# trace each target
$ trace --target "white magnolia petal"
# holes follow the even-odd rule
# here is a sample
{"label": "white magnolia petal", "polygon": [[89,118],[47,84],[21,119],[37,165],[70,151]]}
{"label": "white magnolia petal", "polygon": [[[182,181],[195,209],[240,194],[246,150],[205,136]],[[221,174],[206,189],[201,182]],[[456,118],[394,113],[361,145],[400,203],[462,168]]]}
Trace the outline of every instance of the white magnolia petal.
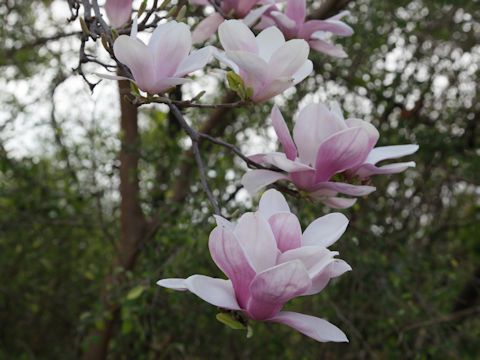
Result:
{"label": "white magnolia petal", "polygon": [[241,310],[236,299],[235,292],[232,284],[230,280],[219,279],[201,275],[193,275],[185,280],[188,290],[207,302],[218,307],[233,310]]}
{"label": "white magnolia petal", "polygon": [[258,55],[258,46],[253,33],[241,20],[225,20],[219,27],[218,33],[220,41],[225,51],[244,51],[253,53]]}
{"label": "white magnolia petal", "polygon": [[274,189],[268,189],[262,196],[259,203],[259,208],[258,212],[264,216],[266,220],[267,219],[274,214],[282,212],[290,212],[290,208],[283,195],[278,191]]}
{"label": "white magnolia petal", "polygon": [[244,174],[241,181],[242,184],[249,193],[254,194],[258,193],[262,188],[275,182],[281,180],[289,180],[288,176],[283,173],[267,170],[260,169],[250,171]]}
{"label": "white magnolia petal", "polygon": [[194,30],[192,34],[192,40],[194,44],[200,43],[210,38],[217,30],[219,26],[224,20],[224,19],[217,11],[204,19],[200,22]]}
{"label": "white magnolia petal", "polygon": [[194,71],[198,70],[202,68],[211,60],[213,52],[213,47],[207,46],[196,51],[192,53],[186,58],[182,61],[178,67],[174,76],[177,77],[182,77]]}
{"label": "white magnolia petal", "polygon": [[349,222],[345,215],[338,213],[331,213],[317,219],[308,226],[305,230],[302,237],[302,246],[312,246],[312,245],[328,247],[340,238],[347,228]]}
{"label": "white magnolia petal", "polygon": [[419,146],[412,144],[406,144],[408,145],[385,146],[381,147],[377,147],[372,150],[365,161],[365,163],[376,164],[376,163],[386,159],[392,159],[401,157],[409,155],[414,153],[418,150]]}
{"label": "white magnolia petal", "polygon": [[270,27],[260,32],[256,39],[259,49],[259,56],[268,63],[274,52],[278,50],[285,43],[285,39],[282,33],[278,28],[274,27]]}

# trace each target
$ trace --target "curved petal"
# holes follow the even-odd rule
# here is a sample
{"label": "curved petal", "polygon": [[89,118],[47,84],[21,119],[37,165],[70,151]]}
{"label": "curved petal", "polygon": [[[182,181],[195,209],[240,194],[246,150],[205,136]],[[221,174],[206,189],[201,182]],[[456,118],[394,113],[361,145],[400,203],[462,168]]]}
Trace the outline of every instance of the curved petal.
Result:
{"label": "curved petal", "polygon": [[141,90],[148,91],[152,88],[155,82],[155,77],[151,75],[154,74],[154,66],[153,57],[147,46],[140,41],[125,35],[121,35],[116,40],[113,47],[116,58],[130,69],[137,85]]}
{"label": "curved petal", "polygon": [[236,299],[234,290],[231,281],[200,275],[193,275],[186,279],[170,278],[172,279],[163,279],[158,281],[157,285],[167,288],[182,291],[188,290],[207,302],[218,307],[233,310],[241,310]]}
{"label": "curved petal", "polygon": [[[314,185],[316,186],[311,190],[313,196],[318,197],[323,196],[323,190],[326,189],[335,191],[336,193],[340,193],[353,196],[364,196],[369,194],[376,190],[376,188],[372,186],[362,185],[355,185],[346,183],[332,182],[321,182]],[[314,192],[319,191],[317,195]]]}
{"label": "curved petal", "polygon": [[241,183],[246,189],[249,193],[254,194],[264,187],[273,183],[280,180],[289,180],[288,176],[282,173],[269,170],[253,170],[244,174],[242,178]]}
{"label": "curved petal", "polygon": [[273,317],[280,310],[284,303],[291,299],[304,293],[311,285],[311,281],[303,263],[298,260],[293,260],[268,269],[256,276],[251,283],[250,288],[251,298],[247,309],[250,315],[257,320],[263,320]]}
{"label": "curved petal", "polygon": [[188,287],[188,290],[195,294],[203,300],[215,306],[222,308],[233,310],[241,310],[236,298],[234,289],[231,281],[222,279],[207,277],[209,276],[197,275],[192,275],[184,281]]}
{"label": "curved petal", "polygon": [[286,123],[280,111],[275,104],[271,112],[272,124],[273,126],[278,138],[281,143],[287,158],[292,161],[296,159],[297,154],[297,150],[293,141]]}
{"label": "curved petal", "polygon": [[227,51],[226,56],[238,66],[245,73],[240,72],[240,76],[242,76],[246,86],[251,86],[257,90],[265,83],[267,79],[268,71],[269,66],[264,60],[257,55],[249,52],[241,51]]}
{"label": "curved petal", "polygon": [[213,46],[207,46],[196,51],[192,53],[180,63],[175,73],[174,77],[182,77],[194,71],[198,70],[202,68],[211,60],[213,52]]}
{"label": "curved petal", "polygon": [[275,51],[277,51],[281,46],[285,44],[285,39],[281,31],[276,27],[272,26],[264,30],[257,35],[256,40],[258,45],[259,51],[259,55],[262,59],[268,63]]}
{"label": "curved petal", "polygon": [[209,250],[214,261],[218,266],[232,282],[236,295],[237,300],[242,308],[246,308],[250,294],[249,287],[250,283],[256,274],[245,252],[233,232],[224,226],[217,226],[211,233],[209,239]]}
{"label": "curved petal", "polygon": [[213,56],[221,63],[231,68],[234,72],[238,74],[240,71],[239,66],[226,56],[225,52],[219,50],[215,48],[214,48],[213,52]]}
{"label": "curved petal", "polygon": [[108,74],[98,73],[97,74],[96,72],[92,74],[94,74],[99,77],[104,79],[113,80],[126,80],[131,81],[133,82],[134,80],[124,76],[120,76]]}
{"label": "curved petal", "polygon": [[370,164],[364,164],[357,169],[354,175],[359,175],[360,179],[364,179],[372,175],[381,174],[391,174],[403,172],[405,170],[410,167],[415,167],[416,163],[412,161],[410,162],[404,162],[385,165],[380,167]]}
{"label": "curved petal", "polygon": [[215,219],[217,226],[223,226],[232,231],[235,227],[235,225],[226,219],[221,216],[217,215],[213,215]]}
{"label": "curved petal", "polygon": [[275,21],[275,23],[278,27],[285,35],[288,38],[295,38],[295,36],[297,32],[297,25],[294,20],[291,19],[281,12],[279,11],[271,11],[269,14],[271,18]]}
{"label": "curved petal", "polygon": [[229,51],[243,51],[258,54],[258,46],[253,33],[242,21],[238,20],[225,20],[219,27],[218,33],[220,41],[224,50]]}
{"label": "curved petal", "polygon": [[334,260],[333,258],[337,253],[329,250],[322,246],[304,246],[295,248],[285,252],[279,256],[278,263],[283,263],[295,260],[299,260],[303,263],[307,270],[311,279],[315,277],[323,268]]}
{"label": "curved petal", "polygon": [[177,23],[176,21],[172,21],[158,26],[153,33],[149,44],[149,48],[154,57],[155,70],[156,78],[165,77],[173,77],[179,65],[188,55],[191,49],[192,43],[191,34],[187,25],[183,23]]}
{"label": "curved petal", "polygon": [[294,80],[293,80],[295,85],[302,81],[313,72],[313,65],[312,61],[308,60],[292,75]]}
{"label": "curved petal", "polygon": [[301,110],[297,118],[293,131],[293,137],[298,148],[300,160],[304,163],[309,164],[315,164],[316,157],[321,143],[330,136],[338,132],[347,128],[346,124],[336,116],[322,103],[311,103]]}
{"label": "curved petal", "polygon": [[305,230],[302,237],[302,246],[320,246],[327,247],[336,242],[345,231],[349,222],[345,215],[338,213],[331,213],[317,219],[310,224]]}
{"label": "curved petal", "polygon": [[375,145],[378,140],[380,135],[378,130],[377,130],[375,126],[368,122],[360,119],[353,118],[349,118],[345,120],[346,125],[350,128],[355,127],[362,127],[367,133],[369,138],[369,142],[368,146],[370,149],[369,154],[370,154]]}
{"label": "curved petal", "polygon": [[311,20],[304,23],[299,30],[299,34],[298,35],[300,38],[309,39],[314,32],[319,31],[329,32],[336,35],[343,36],[351,36],[354,32],[352,28],[348,25],[341,21],[337,20]]}
{"label": "curved petal", "polygon": [[319,40],[309,40],[308,43],[312,49],[331,56],[340,58],[344,58],[348,57],[347,53],[341,48],[337,46],[327,42],[323,40],[317,39]]}
{"label": "curved petal", "polygon": [[344,261],[340,259],[332,259],[329,263],[324,266],[317,273],[312,279],[312,285],[303,295],[307,296],[316,294],[323,290],[331,279],[339,276],[348,271],[353,269]]}
{"label": "curved petal", "polygon": [[381,147],[377,147],[372,150],[365,161],[365,163],[376,164],[376,163],[386,159],[392,159],[401,157],[409,155],[414,153],[418,150],[419,146],[412,144],[406,144],[408,145],[385,146]]}
{"label": "curved petal", "polygon": [[269,163],[287,172],[296,172],[300,171],[313,170],[313,168],[299,161],[293,161],[288,159],[284,153],[276,152],[271,153],[263,154],[263,162]]}
{"label": "curved petal", "polygon": [[264,216],[267,220],[273,215],[277,213],[284,212],[290,213],[290,209],[286,201],[284,196],[278,191],[274,189],[270,189],[265,191],[261,198],[259,202],[259,208],[258,212]]}
{"label": "curved petal", "polygon": [[277,245],[278,249],[282,252],[300,247],[301,245],[302,233],[300,224],[298,218],[293,214],[289,212],[284,212],[282,213],[277,213],[271,216],[268,220],[275,238]]}
{"label": "curved petal", "polygon": [[275,265],[278,252],[276,241],[273,233],[268,222],[261,214],[255,213],[246,213],[240,217],[235,228],[234,233],[238,241],[250,263],[254,271],[258,273]]}
{"label": "curved petal", "polygon": [[352,206],[356,203],[357,199],[353,198],[332,197],[328,197],[328,198],[322,200],[323,203],[328,206],[335,209],[344,209],[348,208]]}
{"label": "curved petal", "polygon": [[269,321],[281,323],[291,327],[304,334],[320,342],[348,342],[348,339],[342,331],[334,325],[323,319],[307,315],[294,312],[280,312],[274,317],[268,320]]}
{"label": "curved petal", "polygon": [[269,62],[269,68],[270,72],[269,77],[271,80],[281,77],[289,77],[296,73],[304,64],[308,60],[309,48],[308,44],[305,40],[298,39],[288,41],[273,53]]}
{"label": "curved petal", "polygon": [[108,18],[112,26],[117,29],[123,26],[130,18],[132,10],[132,0],[106,0],[104,7]]}
{"label": "curved petal", "polygon": [[219,26],[224,20],[224,19],[217,11],[204,19],[200,22],[194,30],[192,34],[192,40],[194,44],[200,43],[210,38],[217,30]]}
{"label": "curved petal", "polygon": [[370,145],[371,140],[368,132],[361,127],[356,127],[343,130],[327,138],[320,146],[317,154],[315,166],[316,170],[316,181],[319,182],[327,180],[336,173],[362,164],[371,150]]}
{"label": "curved petal", "polygon": [[280,78],[273,81],[267,84],[264,88],[259,91],[256,91],[255,95],[252,97],[252,101],[256,103],[260,103],[265,101],[281,93],[287,89],[295,85],[293,77],[288,77],[286,78]]}
{"label": "curved petal", "polygon": [[304,0],[289,0],[286,6],[285,13],[289,18],[295,21],[297,25],[303,23],[305,19],[306,13],[306,1]]}
{"label": "curved petal", "polygon": [[256,21],[260,19],[263,14],[271,7],[274,5],[272,4],[267,4],[259,7],[249,12],[248,15],[244,17],[243,22],[246,26],[251,27]]}

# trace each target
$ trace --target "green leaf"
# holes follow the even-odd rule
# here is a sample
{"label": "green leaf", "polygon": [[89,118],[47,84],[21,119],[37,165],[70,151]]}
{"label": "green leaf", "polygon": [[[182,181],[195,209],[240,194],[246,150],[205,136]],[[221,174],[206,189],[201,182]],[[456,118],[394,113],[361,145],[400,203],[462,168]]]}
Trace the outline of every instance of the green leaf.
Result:
{"label": "green leaf", "polygon": [[143,292],[146,288],[144,285],[139,285],[130,290],[126,297],[127,300],[133,300],[139,297]]}
{"label": "green leaf", "polygon": [[226,325],[235,330],[241,330],[245,329],[245,326],[241,323],[226,313],[219,313],[216,315],[216,319]]}
{"label": "green leaf", "polygon": [[227,81],[230,88],[232,90],[237,93],[242,100],[246,100],[246,96],[245,85],[243,79],[237,74],[231,71],[227,73]]}

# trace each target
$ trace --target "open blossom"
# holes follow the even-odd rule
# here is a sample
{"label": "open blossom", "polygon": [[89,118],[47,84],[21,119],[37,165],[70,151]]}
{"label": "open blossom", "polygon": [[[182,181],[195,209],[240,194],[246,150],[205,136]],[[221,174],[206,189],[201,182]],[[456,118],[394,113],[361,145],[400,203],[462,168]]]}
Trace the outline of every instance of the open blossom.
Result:
{"label": "open blossom", "polygon": [[245,86],[253,88],[254,92],[251,100],[257,103],[263,102],[295,85],[307,77],[313,71],[313,63],[308,59],[309,49],[308,44],[303,40],[293,40],[285,41],[283,34],[276,27],[271,27],[264,30],[256,37],[250,29],[239,20],[227,20],[219,28],[219,39],[226,53],[217,52],[216,56],[219,60],[231,68],[243,79]]}
{"label": "open blossom", "polygon": [[277,190],[268,190],[261,198],[258,212],[244,214],[235,225],[223,218],[217,217],[217,227],[210,233],[209,248],[213,260],[229,279],[227,280],[199,275],[193,275],[185,279],[165,279],[158,281],[157,285],[183,291],[188,290],[210,303],[221,308],[242,311],[245,316],[253,320],[283,323],[319,341],[348,341],[342,331],[325,320],[315,317],[298,313],[280,311],[284,303],[297,296],[317,294],[326,286],[330,279],[339,276],[352,268],[342,260],[333,258],[339,253],[326,249],[342,235],[349,221],[341,213],[334,213],[321,217],[310,224],[302,234],[298,219],[290,210],[283,196]]}
{"label": "open blossom", "polygon": [[[253,193],[270,184],[282,180],[292,181],[299,189],[309,191],[311,196],[321,198],[324,203],[334,208],[345,208],[353,205],[357,199],[337,197],[338,193],[354,196],[364,196],[375,190],[373,186],[351,184],[347,181],[353,180],[367,183],[371,175],[403,172],[406,168],[415,166],[415,162],[394,163],[378,167],[377,163],[386,159],[398,158],[418,151],[418,145],[410,145],[387,146],[374,148],[379,136],[377,129],[369,123],[360,119],[350,118],[345,120],[337,104],[331,111],[323,104],[312,103],[305,107],[299,114],[293,130],[293,139],[279,109],[275,106],[271,114],[273,126],[285,152],[276,152],[249,156],[253,161],[271,164],[288,173],[265,170],[253,170],[246,173],[242,179],[242,183],[249,192]],[[339,173],[346,182],[339,182],[331,178]]]}
{"label": "open blossom", "polygon": [[104,7],[106,13],[111,25],[115,28],[119,28],[125,24],[130,18],[132,11],[132,0],[106,0]]}
{"label": "open blossom", "polygon": [[[130,36],[122,35],[117,38],[114,44],[114,53],[117,59],[128,67],[132,73],[134,83],[142,90],[152,94],[160,93],[173,86],[183,84],[189,81],[185,76],[205,66],[211,58],[213,47],[206,47],[190,53],[192,44],[190,31],[186,24],[172,21],[159,25],[154,31],[147,46],[137,38],[137,24],[135,19]],[[133,80],[124,77],[105,75],[100,76],[111,79],[122,79]]]}
{"label": "open blossom", "polygon": [[339,20],[350,12],[344,11],[336,15],[325,20],[314,20],[306,21],[306,0],[289,0],[285,8],[285,13],[281,12],[274,6],[267,9],[263,16],[259,27],[262,28],[273,25],[278,26],[287,39],[297,38],[306,40],[311,48],[329,55],[339,57],[346,57],[347,55],[342,49],[326,41],[327,32],[339,36],[350,36],[354,33],[352,28]]}
{"label": "open blossom", "polygon": [[[253,21],[259,18],[264,11],[271,5],[275,3],[278,0],[225,0],[220,2],[220,6],[224,14],[229,14],[238,19],[242,19],[251,14],[252,22],[247,24],[248,26],[252,25]],[[204,41],[211,37],[217,30],[219,26],[225,19],[218,11],[213,13],[200,22],[193,32],[192,36],[195,43]],[[201,5],[207,6],[211,6],[211,3],[207,0],[191,0],[191,2]],[[252,10],[257,4],[267,4],[260,7],[260,9]]]}

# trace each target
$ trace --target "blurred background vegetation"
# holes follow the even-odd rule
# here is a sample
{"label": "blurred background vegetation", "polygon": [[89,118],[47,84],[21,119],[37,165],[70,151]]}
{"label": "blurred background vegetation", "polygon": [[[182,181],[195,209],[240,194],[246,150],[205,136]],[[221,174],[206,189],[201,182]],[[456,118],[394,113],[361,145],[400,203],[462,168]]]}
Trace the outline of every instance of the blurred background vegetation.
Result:
{"label": "blurred background vegetation", "polygon": [[[353,37],[337,40],[350,56],[339,60],[312,52],[316,72],[277,101],[290,127],[297,108],[310,100],[339,101],[348,115],[370,120],[381,132],[379,145],[418,143],[421,150],[412,157],[418,166],[401,174],[373,178],[378,190],[345,212],[351,223],[343,237],[333,247],[354,269],[331,283],[320,295],[293,300],[286,308],[328,319],[342,329],[350,339],[349,344],[318,343],[282,325],[255,323],[253,338],[247,339],[244,332],[231,330],[215,320],[216,309],[191,294],[166,291],[154,284],[163,277],[185,277],[194,273],[222,276],[208,254],[207,241],[213,225],[210,205],[202,191],[197,169],[182,172],[191,162],[186,151],[189,144],[165,108],[159,106],[140,109],[139,182],[139,203],[145,216],[156,220],[154,231],[141,242],[133,266],[123,268],[115,262],[121,237],[119,179],[121,136],[118,123],[119,109],[114,81],[98,86],[92,97],[87,85],[71,70],[78,65],[79,26],[65,22],[69,14],[66,1],[1,1],[0,7],[0,240],[0,359],[77,359],[87,352],[88,345],[101,341],[91,328],[100,333],[111,325],[107,359],[480,359],[480,146],[480,5],[477,1],[399,0],[386,1],[366,0],[338,1],[336,6],[352,11],[346,20],[355,30]],[[250,200],[238,183],[246,168],[225,149],[203,144],[202,154],[208,170],[209,181],[225,215],[256,209],[257,199]],[[213,134],[238,145],[250,154],[253,141],[258,151],[276,146],[268,118],[271,102],[249,108],[225,112]],[[287,199],[304,226],[330,210],[319,205]],[[186,115],[195,125],[204,122],[213,112],[186,110]],[[225,90],[221,83],[207,95],[219,102]],[[114,298],[115,308],[107,308],[105,298]],[[201,12],[191,4],[188,12],[194,16]],[[319,1],[309,1],[311,10],[319,7]]]}

